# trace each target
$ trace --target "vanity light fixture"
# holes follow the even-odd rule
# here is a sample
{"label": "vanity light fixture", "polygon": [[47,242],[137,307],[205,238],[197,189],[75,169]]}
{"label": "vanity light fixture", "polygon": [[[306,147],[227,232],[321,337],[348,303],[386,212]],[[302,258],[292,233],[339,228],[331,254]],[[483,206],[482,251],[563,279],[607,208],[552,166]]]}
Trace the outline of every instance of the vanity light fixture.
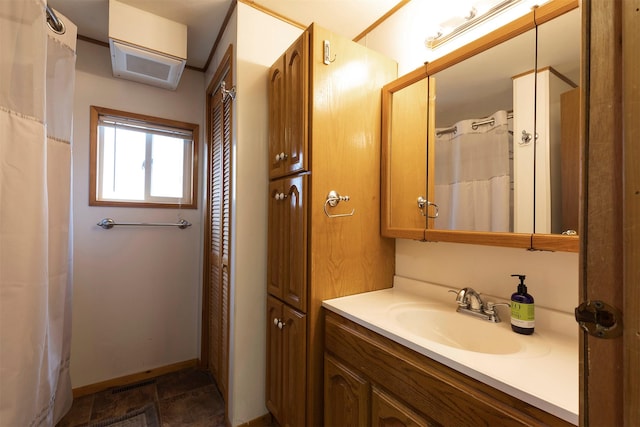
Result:
{"label": "vanity light fixture", "polygon": [[434,49],[450,40],[475,27],[491,19],[501,13],[521,2],[523,0],[504,0],[489,8],[483,12],[479,1],[477,6],[472,6],[469,10],[468,14],[463,18],[463,22],[453,27],[446,26],[455,21],[455,17],[444,23],[436,34],[427,38],[425,42],[427,48]]}

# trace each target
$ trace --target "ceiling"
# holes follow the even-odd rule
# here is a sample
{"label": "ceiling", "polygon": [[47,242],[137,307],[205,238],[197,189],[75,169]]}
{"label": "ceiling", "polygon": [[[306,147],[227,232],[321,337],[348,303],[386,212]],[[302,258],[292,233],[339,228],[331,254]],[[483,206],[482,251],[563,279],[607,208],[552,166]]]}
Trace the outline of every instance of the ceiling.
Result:
{"label": "ceiling", "polygon": [[[377,20],[403,1],[398,0],[248,0],[243,2],[271,11],[305,27],[314,22],[336,33],[353,39]],[[209,55],[231,6],[237,0],[119,0],[123,3],[187,25],[188,29],[187,42],[187,65],[199,69],[206,66]],[[48,0],[49,5],[68,18],[78,26],[78,34],[83,37],[108,43],[108,0]]]}

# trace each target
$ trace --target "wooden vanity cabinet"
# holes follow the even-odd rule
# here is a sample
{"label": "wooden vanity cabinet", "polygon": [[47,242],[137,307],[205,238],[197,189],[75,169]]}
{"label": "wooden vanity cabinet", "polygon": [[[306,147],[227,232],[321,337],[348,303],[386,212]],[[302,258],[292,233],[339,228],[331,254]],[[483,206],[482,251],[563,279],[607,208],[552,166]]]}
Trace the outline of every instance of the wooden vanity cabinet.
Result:
{"label": "wooden vanity cabinet", "polygon": [[[266,405],[279,426],[322,426],[331,424],[323,422],[323,367],[324,361],[322,300],[391,287],[394,273],[394,240],[380,237],[380,169],[381,87],[397,77],[397,63],[350,40],[332,33],[313,24],[275,63],[269,71],[269,183],[267,302],[267,354]],[[350,198],[332,206],[326,202],[331,190]],[[327,44],[328,61],[324,59]]]}
{"label": "wooden vanity cabinet", "polygon": [[325,359],[324,383],[325,387],[325,425],[330,426],[349,426],[410,427],[424,427],[437,425],[428,421],[411,409],[365,379],[331,356],[326,354]]}
{"label": "wooden vanity cabinet", "polygon": [[347,422],[356,412],[361,417],[370,417],[370,423],[357,425],[386,426],[467,426],[572,426],[568,422],[456,371],[332,312],[327,311],[325,317],[325,366],[330,366],[325,371],[325,418],[333,420],[333,425],[354,425]]}

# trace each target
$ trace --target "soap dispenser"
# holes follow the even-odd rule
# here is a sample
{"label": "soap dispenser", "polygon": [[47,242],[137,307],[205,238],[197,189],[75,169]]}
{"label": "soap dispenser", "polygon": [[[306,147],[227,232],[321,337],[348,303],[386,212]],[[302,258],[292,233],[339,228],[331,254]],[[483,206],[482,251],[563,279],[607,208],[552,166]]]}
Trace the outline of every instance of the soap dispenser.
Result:
{"label": "soap dispenser", "polygon": [[527,335],[533,334],[535,322],[534,303],[534,299],[531,295],[527,293],[527,288],[524,282],[526,275],[513,274],[510,276],[519,278],[520,282],[517,288],[517,292],[513,293],[511,297],[511,327],[514,332]]}

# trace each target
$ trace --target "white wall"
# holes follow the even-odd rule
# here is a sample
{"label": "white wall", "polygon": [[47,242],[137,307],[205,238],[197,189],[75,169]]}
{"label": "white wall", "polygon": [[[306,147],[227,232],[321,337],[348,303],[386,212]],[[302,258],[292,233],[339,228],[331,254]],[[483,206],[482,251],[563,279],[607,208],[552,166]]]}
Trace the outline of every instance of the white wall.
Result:
{"label": "white wall", "polygon": [[531,1],[514,6],[494,17],[490,22],[481,24],[452,39],[448,42],[432,50],[426,48],[426,39],[436,33],[441,22],[445,22],[453,16],[460,16],[460,11],[464,9],[464,2],[456,1],[411,1],[389,17],[380,25],[362,39],[360,43],[380,52],[399,63],[398,75],[403,75],[422,66],[425,62],[432,61],[454,50],[531,11]]}
{"label": "white wall", "polygon": [[578,302],[578,257],[576,253],[533,251],[518,249],[451,243],[421,242],[399,239],[396,243],[396,275],[447,286],[453,289],[471,287],[484,294],[507,301],[519,282],[518,277],[510,277],[511,274],[525,274],[528,291],[535,299],[536,305],[564,312],[571,313]]}
{"label": "white wall", "polygon": [[[71,373],[73,386],[78,387],[199,357],[202,224],[200,207],[196,210],[88,207],[89,159],[89,106],[94,105],[199,124],[201,148],[203,144],[204,74],[186,69],[176,92],[111,77],[109,48],[78,40],[74,117],[73,164],[74,267],[73,316]],[[123,227],[104,230],[95,223],[108,216],[120,222],[175,222],[180,216],[193,224],[189,229],[157,227]]]}
{"label": "white wall", "polygon": [[[518,282],[510,274],[526,274],[529,293],[534,296],[537,305],[572,313],[578,302],[578,253],[531,252],[526,250],[462,244],[417,242],[399,239],[396,243],[396,275],[458,288],[469,286],[480,292],[508,300]],[[439,12],[430,5],[430,15],[420,8],[427,6],[421,2],[410,2],[364,38],[361,43],[398,61],[400,76],[421,66],[425,60],[436,57],[427,51],[424,42],[426,35],[422,31],[431,16]],[[491,30],[485,27],[470,35],[478,36]],[[441,55],[452,49],[442,47],[436,54]],[[462,42],[458,40],[454,43],[458,45]]]}
{"label": "white wall", "polygon": [[234,46],[233,78],[237,93],[233,111],[234,115],[232,229],[232,256],[231,279],[232,287],[230,357],[229,412],[228,416],[232,426],[242,424],[267,414],[265,403],[266,339],[266,290],[268,175],[268,111],[267,88],[268,70],[273,63],[300,34],[302,30],[276,19],[238,1],[236,9],[222,38],[206,76],[207,85],[213,76],[230,43]]}

